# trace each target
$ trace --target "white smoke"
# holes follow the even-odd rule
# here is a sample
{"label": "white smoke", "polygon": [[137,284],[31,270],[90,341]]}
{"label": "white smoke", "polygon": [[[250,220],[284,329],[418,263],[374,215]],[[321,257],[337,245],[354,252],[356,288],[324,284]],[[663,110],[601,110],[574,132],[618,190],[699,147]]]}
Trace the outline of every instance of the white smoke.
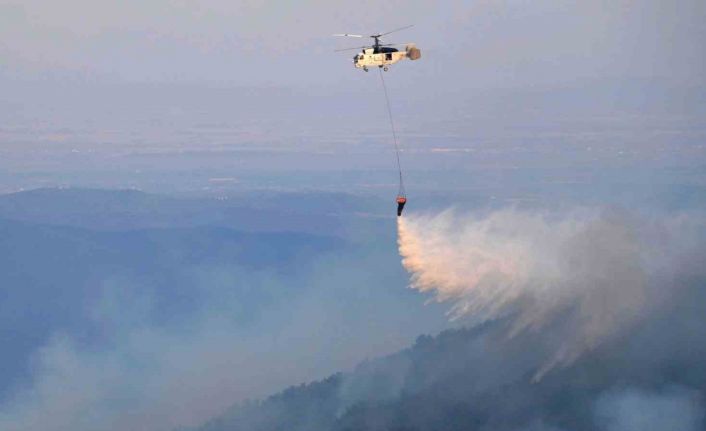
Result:
{"label": "white smoke", "polygon": [[535,379],[539,379],[554,366],[570,364],[582,354],[637,322],[650,307],[652,296],[649,278],[650,261],[654,251],[638,231],[639,224],[624,215],[582,211],[555,219],[544,214],[505,210],[480,217],[461,215],[448,211],[437,215],[404,217],[398,219],[399,249],[404,267],[411,273],[411,287],[420,291],[432,293],[437,301],[451,302],[450,316],[454,319],[468,319],[472,324],[507,317],[511,323],[507,333],[511,337],[526,331],[545,331],[552,323],[551,354],[536,372]]}
{"label": "white smoke", "polygon": [[704,420],[704,412],[702,408],[701,395],[698,391],[683,387],[675,386],[659,392],[646,392],[633,388],[610,391],[604,394],[596,401],[595,408],[596,420],[601,429],[608,431],[640,431],[651,430],[692,431],[703,430]]}

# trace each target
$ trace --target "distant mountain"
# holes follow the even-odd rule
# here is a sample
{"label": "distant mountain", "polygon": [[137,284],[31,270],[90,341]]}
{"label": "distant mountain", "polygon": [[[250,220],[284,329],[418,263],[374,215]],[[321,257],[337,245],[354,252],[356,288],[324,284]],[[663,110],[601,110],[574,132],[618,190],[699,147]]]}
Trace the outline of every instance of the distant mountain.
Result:
{"label": "distant mountain", "polygon": [[[448,330],[435,337],[420,336],[414,346],[391,356],[362,364],[352,372],[336,374],[322,381],[290,388],[265,400],[242,403],[201,427],[197,431],[384,431],[475,431],[583,431],[647,429],[697,431],[706,426],[702,401],[706,395],[706,314],[702,311],[706,298],[706,280],[702,278],[683,281],[691,286],[666,309],[654,312],[650,319],[627,335],[602,346],[569,366],[556,368],[538,382],[532,382],[533,373],[541,362],[552,333],[529,331],[510,338],[504,335],[502,320],[471,329]],[[632,427],[628,424],[642,424],[647,427]]]}

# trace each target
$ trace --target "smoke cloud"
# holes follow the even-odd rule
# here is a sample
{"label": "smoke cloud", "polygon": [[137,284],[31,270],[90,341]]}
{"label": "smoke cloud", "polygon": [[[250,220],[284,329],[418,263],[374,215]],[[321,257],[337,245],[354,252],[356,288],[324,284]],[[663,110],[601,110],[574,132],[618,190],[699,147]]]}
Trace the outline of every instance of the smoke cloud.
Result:
{"label": "smoke cloud", "polygon": [[469,321],[472,325],[502,318],[508,319],[507,336],[512,337],[528,332],[540,332],[552,328],[550,352],[534,375],[535,382],[556,366],[564,366],[573,362],[582,354],[595,348],[602,342],[622,333],[641,320],[660,297],[653,280],[657,279],[665,256],[679,252],[668,248],[685,243],[672,237],[674,221],[654,223],[614,211],[577,211],[559,217],[515,210],[502,210],[482,217],[457,214],[452,211],[431,215],[398,218],[399,248],[403,265],[411,273],[411,287],[433,295],[435,301],[451,303],[450,315],[452,319]]}
{"label": "smoke cloud", "polygon": [[[376,287],[395,276],[395,249],[391,248],[389,255],[377,253],[370,259],[345,255],[320,257],[299,275],[286,277],[267,271],[261,273],[234,266],[190,267],[187,274],[204,291],[197,297],[202,304],[197,311],[168,324],[159,324],[153,319],[157,297],[144,292],[144,285],[127,286],[121,281],[110,281],[99,287],[105,292],[90,306],[95,325],[115,335],[98,347],[87,345],[74,335],[60,331],[32,355],[32,380],[0,403],[0,431],[60,431],[141,430],[170,431],[183,426],[195,426],[225,411],[234,403],[245,399],[264,396],[288,385],[321,377],[338,370],[352,367],[361,360],[394,351],[406,345],[433,320],[444,324],[431,309],[426,317],[412,311],[420,305],[417,300],[402,301],[396,290],[382,292]],[[241,288],[287,296],[288,300],[260,306],[250,322],[239,317],[246,306],[236,290]],[[247,305],[256,308],[256,299],[251,294]],[[373,268],[372,273],[360,273],[359,267]],[[365,323],[358,323],[361,313],[369,315]],[[374,298],[371,304],[358,298]]]}
{"label": "smoke cloud", "polygon": [[634,389],[619,391],[612,391],[603,395],[597,400],[595,409],[598,424],[606,431],[633,431],[650,430],[695,431],[702,429],[704,413],[701,407],[701,395],[696,391],[677,386],[669,388],[661,392],[645,392]]}
{"label": "smoke cloud", "polygon": [[560,215],[516,210],[506,210],[479,215],[450,212],[399,218],[399,244],[405,266],[412,274],[411,286],[436,301],[429,309],[450,307],[449,314],[461,327],[432,336],[419,336],[413,346],[386,357],[363,362],[352,371],[339,373],[320,381],[289,388],[262,401],[243,404],[198,429],[204,431],[292,429],[303,431],[381,430],[606,431],[662,430],[691,431],[703,429],[706,379],[706,288],[703,261],[706,233],[703,212],[675,213],[580,210]]}

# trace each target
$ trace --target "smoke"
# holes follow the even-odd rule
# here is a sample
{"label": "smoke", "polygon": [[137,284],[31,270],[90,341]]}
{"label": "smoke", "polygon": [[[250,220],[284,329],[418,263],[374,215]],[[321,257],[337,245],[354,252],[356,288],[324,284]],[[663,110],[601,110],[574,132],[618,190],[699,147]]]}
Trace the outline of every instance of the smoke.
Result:
{"label": "smoke", "polygon": [[[86,326],[95,325],[111,337],[98,345],[89,344],[73,333],[60,330],[30,357],[32,379],[0,403],[0,431],[88,431],[124,429],[166,431],[182,426],[195,426],[221,413],[238,401],[263,396],[289,385],[322,377],[337,370],[349,368],[365,358],[386,354],[406,346],[418,334],[436,323],[445,326],[437,311],[414,312],[421,304],[411,294],[406,301],[396,288],[381,292],[379,285],[398,278],[395,249],[383,252],[374,251],[358,254],[348,249],[335,255],[310,256],[310,265],[302,265],[300,274],[279,274],[269,269],[261,272],[236,265],[190,266],[180,273],[200,289],[193,297],[200,304],[197,309],[163,324],[155,319],[158,296],[127,274],[114,275],[95,287],[103,292],[97,298],[75,307],[85,307],[92,320]],[[286,300],[263,304],[256,294],[270,293]],[[369,268],[371,272],[360,272],[361,267]],[[246,299],[239,293],[248,292]]]}
{"label": "smoke", "polygon": [[[504,431],[612,431],[661,430],[692,431],[703,429],[706,368],[705,279],[703,261],[706,232],[703,213],[651,215],[611,211],[576,211],[562,215],[510,210],[479,216],[449,212],[435,215],[399,218],[399,243],[405,266],[412,274],[412,287],[441,302],[427,309],[450,306],[450,317],[467,325],[432,336],[421,335],[411,347],[391,355],[362,363],[356,368],[310,384],[293,387],[262,401],[238,406],[199,429],[205,431],[290,429],[311,431],[365,429],[413,430],[464,429]],[[415,310],[410,319],[421,319]]]}
{"label": "smoke", "polygon": [[566,366],[607,340],[624,332],[642,319],[661,297],[653,281],[663,264],[664,255],[672,256],[679,251],[668,249],[680,241],[673,238],[673,221],[654,223],[614,211],[578,211],[558,217],[545,214],[503,209],[485,216],[461,215],[448,211],[435,215],[398,218],[399,249],[403,265],[411,275],[411,287],[433,295],[434,300],[452,304],[449,313],[452,319],[467,321],[472,325],[503,318],[510,322],[505,333],[510,338],[525,332],[546,333],[550,349],[534,376],[535,382],[556,366]]}
{"label": "smoke", "polygon": [[596,402],[595,409],[597,421],[603,430],[610,431],[631,431],[654,430],[689,431],[701,430],[703,425],[704,413],[701,407],[701,395],[696,391],[677,386],[668,388],[660,392],[645,392],[634,389],[618,391],[611,391],[601,396]]}

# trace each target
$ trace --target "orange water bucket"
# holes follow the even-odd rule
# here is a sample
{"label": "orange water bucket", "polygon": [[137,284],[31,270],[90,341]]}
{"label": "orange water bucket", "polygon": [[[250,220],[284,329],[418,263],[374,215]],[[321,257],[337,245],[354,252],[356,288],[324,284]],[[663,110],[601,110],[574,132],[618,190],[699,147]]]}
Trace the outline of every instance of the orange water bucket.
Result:
{"label": "orange water bucket", "polygon": [[397,213],[398,217],[401,216],[403,209],[407,201],[406,197],[402,196],[398,196],[396,200],[396,201],[398,205],[397,209]]}

